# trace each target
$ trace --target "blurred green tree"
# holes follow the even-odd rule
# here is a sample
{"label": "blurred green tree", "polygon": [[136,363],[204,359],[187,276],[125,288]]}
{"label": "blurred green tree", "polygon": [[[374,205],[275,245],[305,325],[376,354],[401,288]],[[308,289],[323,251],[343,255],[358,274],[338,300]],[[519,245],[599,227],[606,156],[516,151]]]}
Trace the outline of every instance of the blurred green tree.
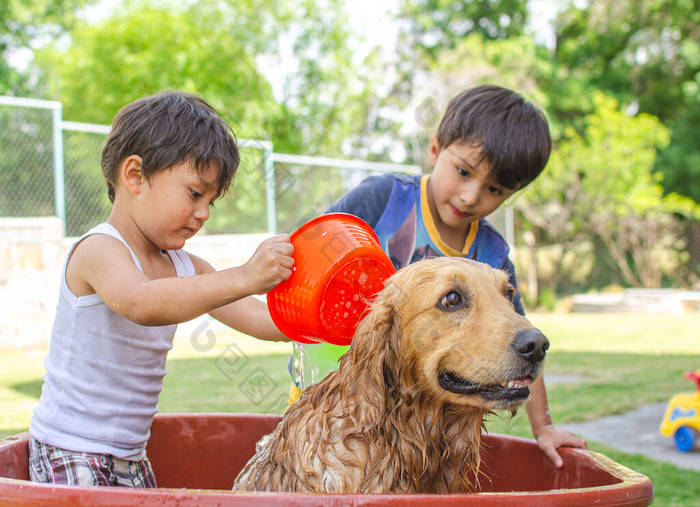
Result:
{"label": "blurred green tree", "polygon": [[202,95],[232,124],[239,135],[250,136],[256,129],[260,130],[267,115],[277,108],[269,83],[256,69],[254,59],[245,49],[243,43],[221,27],[192,9],[181,12],[171,9],[144,7],[136,11],[122,11],[94,25],[83,23],[71,31],[71,45],[63,51],[53,46],[38,51],[37,59],[48,78],[50,95],[64,103],[64,117],[73,121],[108,124],[123,105],[138,98],[168,89],[178,89]]}
{"label": "blurred green tree", "polygon": [[[663,275],[671,273],[682,265],[685,246],[679,239],[674,212],[697,217],[700,209],[692,199],[675,194],[664,195],[659,176],[653,170],[657,150],[669,143],[669,131],[653,116],[642,113],[632,116],[620,110],[616,100],[597,91],[592,98],[594,111],[585,117],[583,135],[571,127],[565,130],[544,175],[534,181],[516,201],[516,206],[530,222],[559,242],[567,237],[574,242],[596,237],[601,240],[614,263],[621,283],[637,287],[661,287]],[[550,222],[567,224],[562,237],[553,237],[557,230]]]}
{"label": "blurred green tree", "polygon": [[527,0],[403,0],[400,5],[399,19],[402,23],[401,37],[403,43],[410,47],[412,51],[418,51],[430,60],[435,61],[442,51],[454,49],[463,38],[472,34],[478,34],[488,40],[504,39],[523,35],[528,17]]}
{"label": "blurred green tree", "polygon": [[0,95],[13,95],[20,96],[30,94],[35,91],[36,84],[31,83],[27,69],[18,69],[10,65],[8,57],[13,52],[23,48],[28,48],[38,39],[54,39],[68,31],[76,21],[76,14],[80,8],[97,0],[3,0],[0,4],[0,68]]}
{"label": "blurred green tree", "polygon": [[[700,0],[621,0],[614,2],[603,0],[590,0],[584,4],[573,2],[557,16],[555,24],[556,40],[554,59],[558,67],[558,73],[548,89],[560,97],[551,112],[561,118],[583,111],[589,111],[590,101],[567,101],[565,97],[576,97],[568,89],[579,89],[579,97],[590,94],[593,89],[599,89],[614,97],[622,104],[656,116],[673,131],[670,143],[656,163],[656,170],[665,175],[663,182],[666,192],[675,192],[692,197],[696,202],[700,202],[700,164],[696,137],[687,135],[689,128],[694,128],[700,106]],[[568,84],[562,90],[561,81]]]}

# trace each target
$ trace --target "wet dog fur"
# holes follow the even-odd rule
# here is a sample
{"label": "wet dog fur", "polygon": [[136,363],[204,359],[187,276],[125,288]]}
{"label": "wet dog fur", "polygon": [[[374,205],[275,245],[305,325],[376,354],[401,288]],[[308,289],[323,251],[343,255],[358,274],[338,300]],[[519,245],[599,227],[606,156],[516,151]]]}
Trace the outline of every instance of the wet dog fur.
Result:
{"label": "wet dog fur", "polygon": [[463,493],[474,489],[480,461],[479,448],[484,416],[496,409],[515,411],[529,396],[528,386],[540,373],[548,341],[525,317],[515,312],[512,302],[515,293],[506,273],[474,261],[445,257],[416,262],[396,272],[375,299],[366,318],[361,322],[348,352],[341,358],[339,368],[322,381],[306,389],[299,400],[289,408],[277,428],[258,443],[256,452],[234,481],[234,491],[259,491],[337,493]]}

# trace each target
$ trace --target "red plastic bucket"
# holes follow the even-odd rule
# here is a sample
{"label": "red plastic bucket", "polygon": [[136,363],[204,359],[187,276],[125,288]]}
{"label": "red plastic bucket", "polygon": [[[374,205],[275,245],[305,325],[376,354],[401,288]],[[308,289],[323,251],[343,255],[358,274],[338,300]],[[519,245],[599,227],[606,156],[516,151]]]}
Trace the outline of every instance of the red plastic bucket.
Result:
{"label": "red plastic bucket", "polygon": [[326,342],[337,345],[349,345],[370,300],[383,288],[385,280],[395,272],[392,262],[382,249],[376,235],[370,226],[358,217],[342,213],[334,213],[317,217],[307,222],[291,234],[291,242],[294,246],[295,265],[291,277],[268,293],[267,300],[270,313],[277,327],[292,340],[303,343],[313,343]]}

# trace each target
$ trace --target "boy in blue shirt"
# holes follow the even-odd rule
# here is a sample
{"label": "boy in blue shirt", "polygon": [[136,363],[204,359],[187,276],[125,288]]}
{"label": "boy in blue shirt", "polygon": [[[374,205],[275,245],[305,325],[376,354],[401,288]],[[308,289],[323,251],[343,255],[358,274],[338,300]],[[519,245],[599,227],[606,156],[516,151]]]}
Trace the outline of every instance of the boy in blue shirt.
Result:
{"label": "boy in blue shirt", "polygon": [[[513,91],[495,86],[486,85],[466,90],[452,99],[429,146],[429,154],[433,170],[432,175],[414,176],[391,174],[369,177],[331,206],[326,212],[344,212],[358,216],[374,228],[384,250],[389,256],[397,270],[421,259],[442,256],[457,256],[479,261],[510,273],[510,283],[517,288],[514,266],[508,258],[509,246],[485,217],[494,211],[509,197],[535,179],[546,165],[551,149],[551,142],[547,120],[541,111]],[[563,446],[586,448],[586,442],[552,425],[543,381],[541,376],[531,387],[531,395],[526,407],[532,430],[540,448],[558,468],[563,465],[556,448]],[[524,314],[519,291],[513,302],[517,312]],[[321,343],[312,347],[330,348],[335,346]]]}

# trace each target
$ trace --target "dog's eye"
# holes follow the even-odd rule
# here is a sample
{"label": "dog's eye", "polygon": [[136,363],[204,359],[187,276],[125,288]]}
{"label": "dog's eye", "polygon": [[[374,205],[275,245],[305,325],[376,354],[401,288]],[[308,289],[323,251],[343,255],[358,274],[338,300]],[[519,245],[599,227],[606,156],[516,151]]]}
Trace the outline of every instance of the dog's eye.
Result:
{"label": "dog's eye", "polygon": [[516,290],[515,289],[512,285],[508,284],[506,288],[506,298],[512,303],[514,299],[516,294]]}
{"label": "dog's eye", "polygon": [[454,291],[450,291],[442,297],[438,305],[440,309],[448,311],[452,311],[457,310],[465,306],[466,302],[464,297],[458,292]]}

